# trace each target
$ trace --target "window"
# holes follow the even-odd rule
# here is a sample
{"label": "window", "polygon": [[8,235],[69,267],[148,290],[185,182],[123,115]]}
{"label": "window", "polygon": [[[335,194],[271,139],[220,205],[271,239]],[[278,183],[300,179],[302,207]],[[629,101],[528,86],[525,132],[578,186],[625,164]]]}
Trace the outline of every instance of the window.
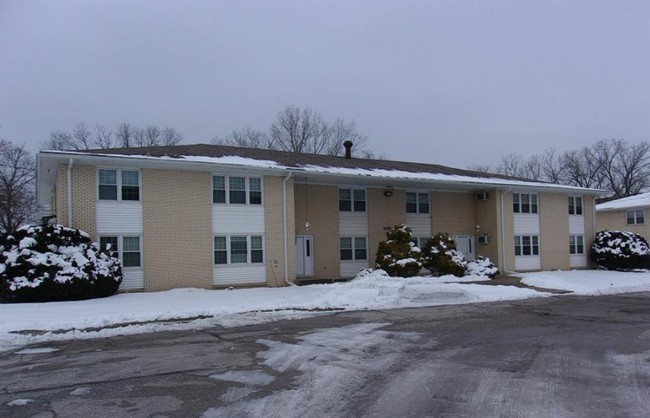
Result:
{"label": "window", "polygon": [[213,203],[222,204],[239,204],[262,205],[262,185],[261,178],[255,177],[225,176],[214,175],[212,192]]}
{"label": "window", "polygon": [[423,248],[430,238],[431,237],[412,237],[412,238],[411,242],[417,247],[421,249]]}
{"label": "window", "polygon": [[584,236],[582,235],[570,235],[569,251],[571,255],[580,255],[584,254]]}
{"label": "window", "polygon": [[340,261],[367,260],[367,242],[365,237],[340,237]]}
{"label": "window", "polygon": [[628,225],[639,224],[644,224],[644,210],[642,209],[638,209],[636,210],[630,210],[626,211],[626,222]]}
{"label": "window", "polygon": [[339,188],[339,210],[349,212],[353,211],[356,212],[366,212],[366,193],[365,189],[361,189]]}
{"label": "window", "polygon": [[226,236],[219,236],[214,238],[214,264],[227,264],[227,255]]}
{"label": "window", "polygon": [[[135,170],[107,169],[99,169],[98,174],[98,198],[101,200],[140,201],[140,188],[139,171]],[[118,194],[118,190],[122,191]]]}
{"label": "window", "polygon": [[141,255],[140,236],[100,236],[100,247],[103,249],[110,245],[109,249],[113,255],[118,257],[122,262],[123,267],[127,268],[132,267],[142,267]]}
{"label": "window", "polygon": [[569,198],[568,196],[569,214],[572,215],[582,215],[583,213],[583,201],[582,197],[575,196],[570,196]]}
{"label": "window", "polygon": [[241,235],[237,236],[214,236],[214,265],[243,264],[259,264],[264,262],[263,247],[263,236],[252,236]]}
{"label": "window", "polygon": [[416,213],[425,214],[429,213],[429,194],[427,193],[406,192],[406,213]]}
{"label": "window", "polygon": [[514,237],[515,251],[515,256],[535,256],[539,255],[539,239],[537,235],[518,235]]}
{"label": "window", "polygon": [[538,197],[536,194],[518,193],[513,193],[513,211],[516,213],[529,213],[534,214],[538,213]]}

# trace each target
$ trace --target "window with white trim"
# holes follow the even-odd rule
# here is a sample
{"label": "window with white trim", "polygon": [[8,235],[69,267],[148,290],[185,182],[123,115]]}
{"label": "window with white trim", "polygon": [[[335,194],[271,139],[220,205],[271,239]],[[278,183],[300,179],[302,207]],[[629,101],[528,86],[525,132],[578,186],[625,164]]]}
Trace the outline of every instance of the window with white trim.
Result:
{"label": "window with white trim", "polygon": [[413,192],[406,192],[406,212],[411,213],[428,214],[430,210],[429,207],[429,193]]}
{"label": "window with white trim", "polygon": [[129,201],[140,201],[140,172],[136,170],[110,169],[98,169],[98,200]]}
{"label": "window with white trim", "polygon": [[141,245],[141,241],[140,236],[126,236],[116,235],[112,236],[99,236],[100,248],[110,250],[113,256],[117,256],[122,262],[122,266],[125,268],[136,267],[141,267],[142,263],[141,254],[142,256]]}
{"label": "window with white trim", "polygon": [[629,225],[640,224],[644,224],[644,210],[642,209],[637,209],[635,210],[627,210],[626,213],[626,224]]}
{"label": "window with white trim", "polygon": [[339,188],[339,210],[347,212],[366,212],[366,189]]}
{"label": "window with white trim", "polygon": [[514,238],[515,256],[535,256],[539,255],[539,237],[536,235],[515,235]]}
{"label": "window with white trim", "polygon": [[569,215],[583,215],[583,198],[579,196],[569,196],[568,199],[568,207]]}
{"label": "window with white trim", "polygon": [[262,183],[261,178],[257,177],[227,176],[213,175],[213,187],[212,193],[213,203],[230,204],[237,204],[262,205]]}
{"label": "window with white trim", "polygon": [[571,255],[583,255],[584,253],[584,236],[582,235],[570,235],[569,251]]}
{"label": "window with white trim", "polygon": [[262,264],[264,260],[263,237],[258,235],[231,235],[226,236],[214,236],[214,265],[231,265]]}
{"label": "window with white trim", "polygon": [[523,213],[538,214],[538,198],[537,194],[527,193],[513,193],[513,209],[514,213]]}
{"label": "window with white trim", "polygon": [[411,242],[416,246],[421,249],[424,248],[425,245],[431,237],[412,237]]}
{"label": "window with white trim", "polygon": [[340,261],[354,261],[367,260],[367,242],[366,237],[340,237]]}

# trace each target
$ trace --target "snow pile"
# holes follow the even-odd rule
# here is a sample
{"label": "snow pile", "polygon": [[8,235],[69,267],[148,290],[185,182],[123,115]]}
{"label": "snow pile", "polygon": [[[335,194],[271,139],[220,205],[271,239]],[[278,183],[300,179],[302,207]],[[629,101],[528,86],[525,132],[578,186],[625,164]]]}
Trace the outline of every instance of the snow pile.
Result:
{"label": "snow pile", "polygon": [[13,233],[4,235],[0,241],[0,298],[9,301],[42,301],[82,299],[107,296],[116,292],[122,278],[121,266],[118,258],[112,257],[107,249],[101,251],[97,243],[92,242],[85,232],[58,225],[25,226]]}
{"label": "snow pile", "polygon": [[[397,278],[389,276],[382,270],[364,270],[352,282],[277,288],[261,288],[229,290],[178,289],[162,292],[120,294],[107,298],[82,301],[39,304],[0,304],[0,350],[29,343],[69,339],[103,337],[166,330],[216,326],[237,326],[252,323],[317,314],[322,311],[384,309],[520,299],[550,295],[532,290],[505,286],[491,286],[458,283],[465,281],[490,280],[486,277],[470,276],[459,278],[453,276]],[[40,330],[37,333],[16,334],[26,330]]]}
{"label": "snow pile", "polygon": [[650,291],[650,272],[626,272],[595,270],[574,270],[572,271],[556,271],[525,273],[517,274],[518,277],[522,277],[521,283],[528,285],[542,288],[568,290],[580,295],[601,295],[645,291]]}

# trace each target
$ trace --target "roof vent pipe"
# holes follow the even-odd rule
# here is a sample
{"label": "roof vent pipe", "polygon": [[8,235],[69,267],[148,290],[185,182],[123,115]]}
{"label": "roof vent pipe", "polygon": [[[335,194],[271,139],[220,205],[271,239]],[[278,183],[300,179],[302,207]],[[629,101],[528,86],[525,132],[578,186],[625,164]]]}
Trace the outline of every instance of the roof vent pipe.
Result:
{"label": "roof vent pipe", "polygon": [[343,144],[345,148],[345,158],[347,159],[351,159],[351,152],[353,144],[353,142],[349,140],[346,140]]}

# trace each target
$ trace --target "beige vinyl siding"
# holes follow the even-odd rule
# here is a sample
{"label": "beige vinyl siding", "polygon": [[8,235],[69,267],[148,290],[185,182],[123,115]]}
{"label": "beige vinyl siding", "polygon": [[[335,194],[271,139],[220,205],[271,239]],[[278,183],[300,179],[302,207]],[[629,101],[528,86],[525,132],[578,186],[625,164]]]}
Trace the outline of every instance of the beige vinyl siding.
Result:
{"label": "beige vinyl siding", "polygon": [[376,253],[380,242],[386,240],[386,231],[392,226],[406,223],[406,198],[404,190],[393,190],[391,196],[385,196],[383,188],[369,188],[367,192],[368,204],[368,256],[369,266],[374,266],[376,262]]}
{"label": "beige vinyl siding", "polygon": [[[339,230],[338,187],[334,186],[297,184],[294,186],[295,192],[295,219],[296,235],[313,235],[314,279],[336,279],[340,277],[339,243]],[[295,254],[295,238],[292,238],[290,250]],[[307,220],[311,223],[308,229],[304,224]]]}
{"label": "beige vinyl siding", "polygon": [[211,193],[211,173],[182,171],[142,169],[143,238],[142,244],[145,281],[145,291],[154,291],[185,287],[211,288],[213,271]]}

